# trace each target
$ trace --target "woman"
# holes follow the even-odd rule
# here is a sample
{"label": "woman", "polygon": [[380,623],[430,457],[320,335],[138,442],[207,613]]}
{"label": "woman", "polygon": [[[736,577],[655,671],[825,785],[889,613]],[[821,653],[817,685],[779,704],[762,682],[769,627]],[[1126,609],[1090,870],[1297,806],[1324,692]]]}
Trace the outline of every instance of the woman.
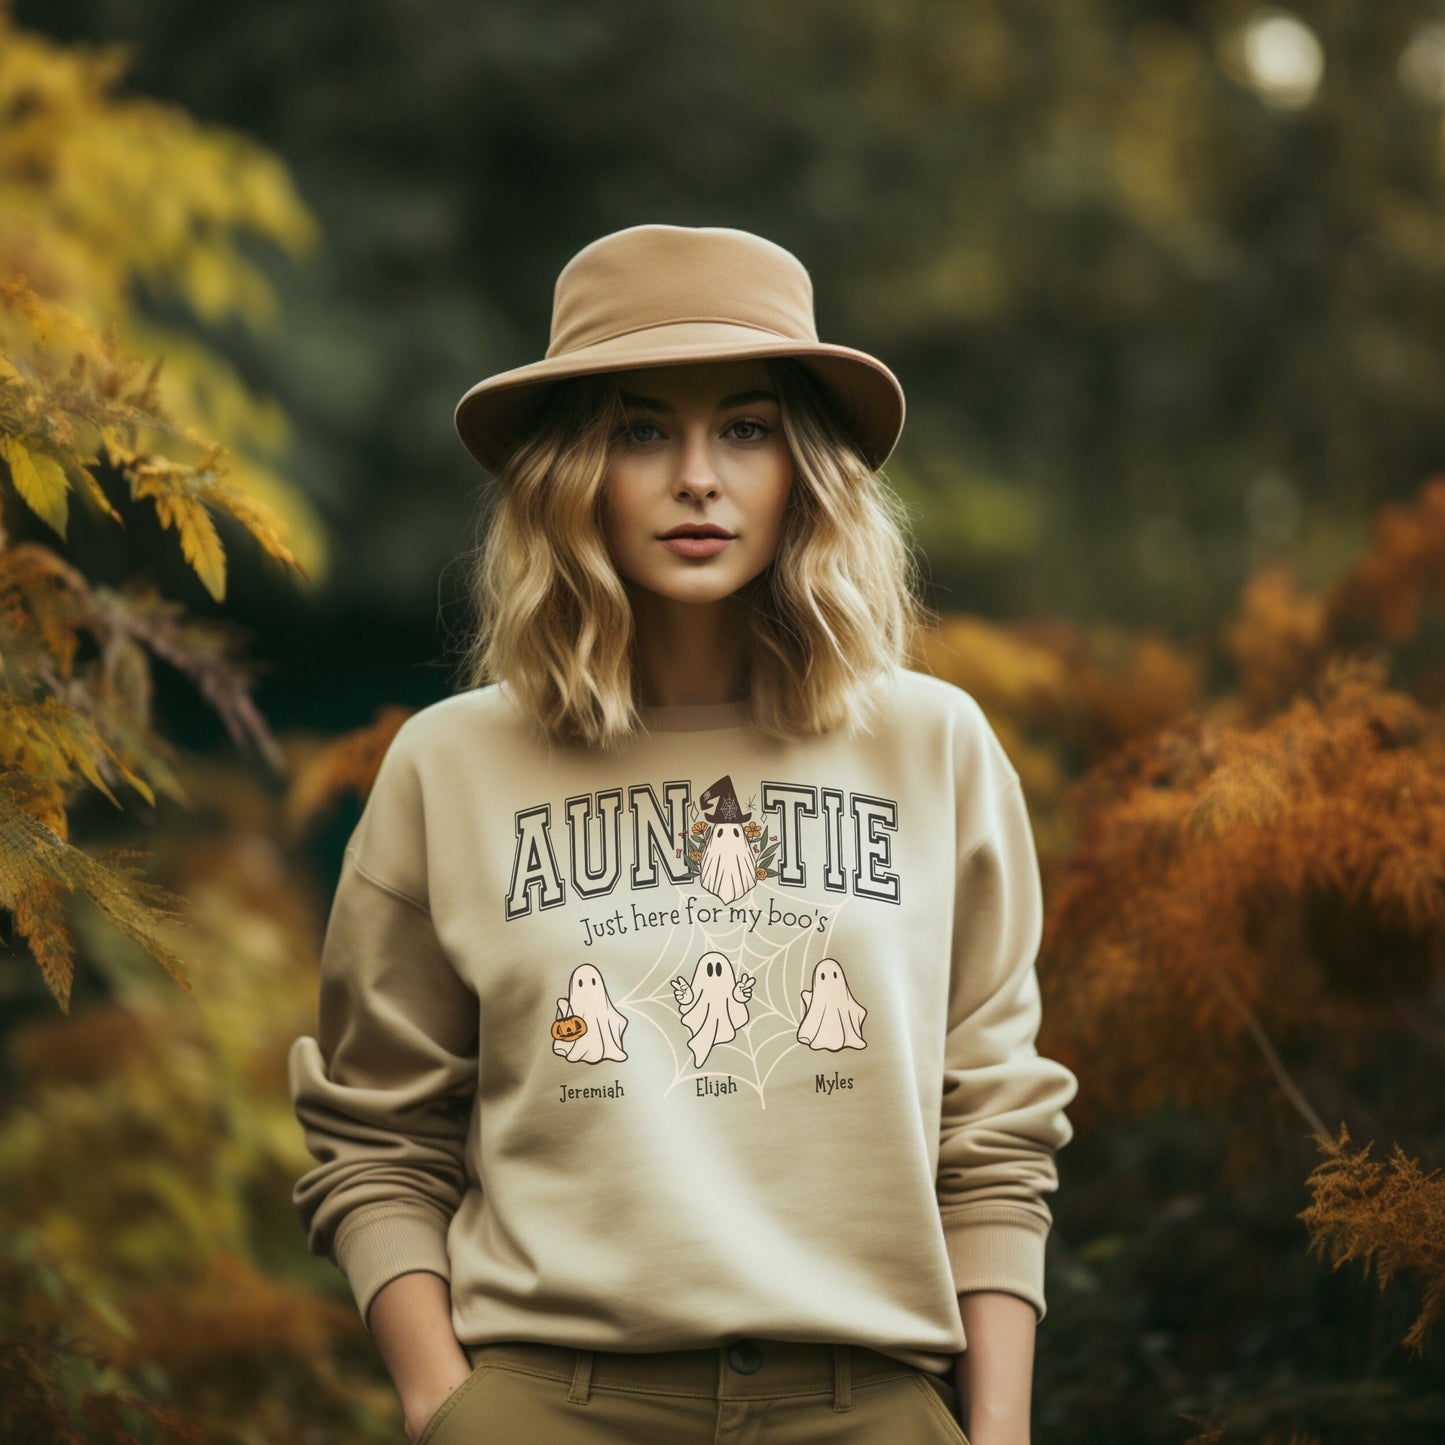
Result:
{"label": "woman", "polygon": [[897,501],[878,476],[904,422],[901,387],[876,358],[817,339],[808,272],[782,247],[736,229],[640,225],[600,238],[558,277],[547,357],[473,386],[456,409],[460,436],[498,483],[478,568],[470,688],[409,717],[389,749],[349,846],[324,942],[318,1036],[292,1046],[291,1091],[317,1165],[295,1187],[310,1246],[342,1269],[397,1388],[415,1445],[482,1441],[1028,1441],[1034,1329],[1045,1313],[1042,1260],[1075,1075],[1036,1053],[1041,896],[1036,853],[1017,772],[970,694],[907,666],[922,613]]}

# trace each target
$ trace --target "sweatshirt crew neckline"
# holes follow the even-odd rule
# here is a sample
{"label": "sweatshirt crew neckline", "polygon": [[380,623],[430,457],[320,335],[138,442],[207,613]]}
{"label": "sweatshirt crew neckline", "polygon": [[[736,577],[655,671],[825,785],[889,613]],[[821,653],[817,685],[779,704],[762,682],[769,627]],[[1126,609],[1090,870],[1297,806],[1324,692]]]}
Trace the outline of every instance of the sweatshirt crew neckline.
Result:
{"label": "sweatshirt crew neckline", "polygon": [[746,725],[750,721],[751,703],[748,698],[726,702],[677,705],[637,705],[638,717],[649,731],[693,731],[718,730]]}

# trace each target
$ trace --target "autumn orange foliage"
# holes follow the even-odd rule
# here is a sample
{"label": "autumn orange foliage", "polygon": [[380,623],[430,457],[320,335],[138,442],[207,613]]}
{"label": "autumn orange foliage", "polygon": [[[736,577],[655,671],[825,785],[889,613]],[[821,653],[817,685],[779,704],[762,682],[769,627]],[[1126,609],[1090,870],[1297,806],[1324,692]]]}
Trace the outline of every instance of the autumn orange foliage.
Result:
{"label": "autumn orange foliage", "polygon": [[[1040,965],[1046,1020],[1040,1045],[1072,1066],[1085,1082],[1071,1115],[1080,1129],[1106,1118],[1143,1115],[1163,1104],[1238,1114],[1238,1157],[1227,1167],[1245,1172],[1264,1163],[1256,1111],[1241,1108],[1242,1092],[1276,1099],[1295,1114],[1327,1159],[1308,1179],[1317,1203],[1300,1214],[1315,1249],[1332,1243],[1338,1260],[1375,1255],[1384,1281],[1406,1270],[1419,1277],[1425,1301],[1404,1342],[1418,1350],[1445,1294],[1441,1185],[1395,1145],[1388,1171],[1346,1151],[1347,1125],[1336,1141],[1288,1060],[1326,1048],[1338,1077],[1367,1061],[1383,1029],[1397,1030],[1445,1053],[1445,1033],[1431,1013],[1445,970],[1445,688],[1432,701],[1391,683],[1397,656],[1445,597],[1445,477],[1432,477],[1413,502],[1383,509],[1370,547],[1343,577],[1316,597],[1299,593],[1287,569],[1272,568],[1249,581],[1223,640],[1237,667],[1239,690],[1206,700],[1198,694],[1199,669],[1151,640],[1129,647],[1071,626],[994,626],[975,619],[946,619],[924,655],[927,665],[976,692],[1017,757],[1040,826],[1047,906]],[[1100,751],[1072,780],[1064,761],[1069,751]],[[1110,668],[1119,672],[1122,702],[1106,704]]]}
{"label": "autumn orange foliage", "polygon": [[1427,1333],[1445,1309],[1445,1172],[1438,1168],[1427,1173],[1395,1143],[1386,1162],[1369,1159],[1371,1146],[1351,1151],[1348,1126],[1341,1124],[1338,1137],[1318,1140],[1325,1157],[1309,1177],[1315,1201],[1299,1215],[1311,1231],[1311,1248],[1328,1255],[1335,1270],[1358,1258],[1367,1270],[1373,1264],[1382,1290],[1394,1275],[1407,1269],[1418,1273],[1425,1283],[1424,1303],[1403,1342],[1412,1352],[1423,1355]]}

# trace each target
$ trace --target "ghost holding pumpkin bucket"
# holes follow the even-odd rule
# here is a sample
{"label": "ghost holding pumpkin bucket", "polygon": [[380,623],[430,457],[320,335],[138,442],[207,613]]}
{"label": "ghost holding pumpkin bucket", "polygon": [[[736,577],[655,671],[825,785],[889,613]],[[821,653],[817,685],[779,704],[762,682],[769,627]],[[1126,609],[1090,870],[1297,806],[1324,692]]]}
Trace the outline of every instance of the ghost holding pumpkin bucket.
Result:
{"label": "ghost holding pumpkin bucket", "polygon": [[567,997],[557,999],[557,1016],[552,1025],[553,1051],[570,1062],[599,1063],[605,1059],[627,1060],[622,1041],[628,1020],[612,1003],[601,973],[593,964],[583,964],[574,969],[570,978]]}
{"label": "ghost holding pumpkin bucket", "polygon": [[797,1033],[798,1040],[815,1050],[839,1051],[845,1048],[866,1048],[860,1029],[868,1011],[852,996],[841,966],[835,959],[825,958],[815,966],[812,977],[812,989],[800,992],[805,1014]]}

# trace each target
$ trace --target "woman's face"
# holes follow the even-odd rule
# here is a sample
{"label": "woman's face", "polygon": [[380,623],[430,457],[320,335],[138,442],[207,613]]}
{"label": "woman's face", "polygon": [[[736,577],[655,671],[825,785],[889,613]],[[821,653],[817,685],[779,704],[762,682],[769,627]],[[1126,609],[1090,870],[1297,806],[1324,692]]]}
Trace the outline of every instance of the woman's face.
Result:
{"label": "woman's face", "polygon": [[[626,420],[613,442],[603,489],[605,538],[620,575],[656,594],[681,602],[706,603],[730,596],[765,569],[775,554],[794,471],[769,373],[761,359],[646,368],[620,373]],[[676,533],[712,528],[722,535],[707,541],[676,540]]]}

